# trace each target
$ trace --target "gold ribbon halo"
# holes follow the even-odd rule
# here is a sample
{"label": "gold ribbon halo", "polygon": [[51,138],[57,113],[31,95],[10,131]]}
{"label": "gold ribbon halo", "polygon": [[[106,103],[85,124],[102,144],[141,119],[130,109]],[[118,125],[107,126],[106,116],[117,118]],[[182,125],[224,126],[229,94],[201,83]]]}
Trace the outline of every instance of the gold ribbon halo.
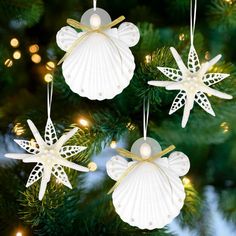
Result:
{"label": "gold ribbon halo", "polygon": [[[176,146],[172,145],[162,151],[146,159],[144,159],[141,157],[127,150],[120,148],[118,148],[115,150],[119,153],[118,154],[124,157],[132,159],[136,161],[138,161],[137,162],[126,169],[126,170],[120,177],[114,185],[109,191],[107,194],[111,194],[121,183],[124,179],[124,178],[128,176],[131,172],[132,171],[139,166],[144,162],[148,162],[153,164],[159,169],[157,170],[161,170],[167,178],[169,182],[169,179],[168,176],[162,170],[154,161],[158,158],[159,158],[175,149],[175,147]],[[170,185],[171,187],[171,184],[169,183]],[[172,187],[171,188],[172,190]]]}
{"label": "gold ribbon halo", "polygon": [[[95,32],[103,34],[105,36],[110,39],[115,46],[119,53],[119,50],[112,40],[105,34],[102,32],[118,24],[124,20],[126,18],[123,16],[121,16],[119,17],[110,23],[103,25],[96,29],[93,29],[89,26],[82,24],[79,22],[73,19],[68,18],[67,20],[67,24],[68,24],[74,28],[77,29],[87,31],[85,34],[77,39],[66,52],[62,59],[56,64],[59,65],[64,62],[67,57],[70,56],[74,49],[84,40],[92,33],[96,33]],[[120,52],[119,55],[121,58]]]}

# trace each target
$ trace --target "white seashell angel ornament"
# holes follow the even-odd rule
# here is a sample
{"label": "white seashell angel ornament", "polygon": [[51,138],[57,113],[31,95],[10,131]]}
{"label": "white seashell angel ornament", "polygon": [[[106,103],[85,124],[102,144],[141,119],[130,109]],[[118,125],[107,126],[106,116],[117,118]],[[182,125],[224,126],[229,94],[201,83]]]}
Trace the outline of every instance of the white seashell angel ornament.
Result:
{"label": "white seashell angel ornament", "polygon": [[[190,165],[188,157],[183,152],[173,152],[168,158],[163,156],[171,151],[175,148],[173,145],[162,151],[161,147],[157,141],[146,136],[146,130],[144,133],[144,137],[137,140],[133,145],[130,152],[124,149],[117,149],[118,155],[111,158],[106,165],[107,172],[110,177],[117,182],[109,192],[112,193],[112,199],[115,210],[122,220],[127,223],[138,228],[152,230],[158,228],[162,228],[173,220],[179,213],[184,204],[185,194],[183,183],[179,177],[184,175],[189,171]],[[129,158],[133,161],[128,162],[125,158]]]}
{"label": "white seashell angel ornament", "polygon": [[[65,56],[59,61],[58,65],[62,63],[62,70],[66,83],[68,84],[72,91],[83,97],[86,97],[92,100],[98,100],[111,99],[115,96],[123,91],[129,84],[133,76],[135,67],[134,57],[129,47],[135,46],[138,42],[140,38],[140,34],[138,29],[134,24],[126,22],[122,23],[118,28],[112,28],[126,18],[123,15],[112,22],[108,13],[104,10],[100,8],[96,8],[96,1],[94,1],[94,7],[85,12],[81,19],[81,23],[72,19],[68,19],[67,22],[70,26],[63,27],[56,35],[56,40],[59,47],[66,52]],[[78,32],[74,29],[79,29],[83,31],[78,33]]]}

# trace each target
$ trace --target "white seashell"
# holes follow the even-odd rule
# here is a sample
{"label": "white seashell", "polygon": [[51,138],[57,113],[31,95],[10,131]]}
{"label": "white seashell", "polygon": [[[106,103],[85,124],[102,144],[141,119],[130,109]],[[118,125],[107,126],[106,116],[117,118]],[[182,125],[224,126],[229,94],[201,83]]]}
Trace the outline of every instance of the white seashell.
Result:
{"label": "white seashell", "polygon": [[121,157],[117,155],[118,156],[114,156],[106,163],[106,167],[107,171],[109,177],[114,180],[117,181],[126,169],[127,169],[128,165],[128,161],[123,158],[119,158]]}
{"label": "white seashell", "polygon": [[[133,36],[134,26],[129,24],[129,26],[123,26],[118,30],[115,28],[107,30],[101,33],[94,32],[90,33],[86,36],[84,36],[85,32],[77,33],[72,27],[63,27],[57,34],[57,45],[63,50],[67,51],[75,41],[81,37],[85,37],[81,39],[81,40],[71,53],[65,60],[62,65],[63,75],[67,84],[68,84],[72,91],[83,97],[86,97],[92,100],[99,100],[110,99],[123,91],[129,84],[133,76],[135,67],[134,57],[131,52],[128,45],[133,45],[138,42],[137,36]],[[137,26],[136,28],[137,32],[139,34]],[[127,35],[125,32],[127,30]]]}
{"label": "white seashell", "polygon": [[[172,169],[168,167],[169,165],[168,158],[160,158],[155,161],[156,165],[149,162],[145,162],[141,163],[130,172],[121,182],[114,191],[112,195],[113,203],[116,211],[124,222],[126,222],[132,226],[135,226],[141,229],[145,229],[152,230],[156,228],[162,228],[173,220],[179,213],[184,204],[185,194],[184,187],[181,180]],[[117,180],[111,173],[117,173],[120,177],[129,166],[124,158],[119,156],[115,156],[107,164],[107,171],[109,176],[114,179]],[[176,157],[175,156],[171,158],[172,162]],[[137,162],[132,162],[133,164]]]}
{"label": "white seashell", "polygon": [[179,176],[183,176],[183,175],[187,174],[190,168],[190,163],[189,159],[184,153],[175,151],[177,152],[175,152],[171,153],[168,159],[169,163],[169,167]]}
{"label": "white seashell", "polygon": [[132,23],[128,22],[123,22],[118,28],[118,34],[120,39],[126,43],[129,47],[133,47],[134,46],[139,42],[140,36],[139,30],[137,26]]}
{"label": "white seashell", "polygon": [[77,39],[85,33],[77,33],[77,31],[73,29],[73,28],[69,26],[64,26],[66,27],[60,28],[62,29],[58,31],[56,36],[56,40],[58,45],[62,50],[67,51],[74,42]]}
{"label": "white seashell", "polygon": [[121,92],[129,83],[133,76],[134,68],[135,70],[134,58],[129,48],[122,42],[116,39],[111,39],[99,33],[93,33],[85,40],[78,45],[73,52],[64,62],[62,66],[64,76],[67,83],[73,92],[78,93],[80,96],[87,97],[92,100],[97,99],[97,100],[110,99]]}

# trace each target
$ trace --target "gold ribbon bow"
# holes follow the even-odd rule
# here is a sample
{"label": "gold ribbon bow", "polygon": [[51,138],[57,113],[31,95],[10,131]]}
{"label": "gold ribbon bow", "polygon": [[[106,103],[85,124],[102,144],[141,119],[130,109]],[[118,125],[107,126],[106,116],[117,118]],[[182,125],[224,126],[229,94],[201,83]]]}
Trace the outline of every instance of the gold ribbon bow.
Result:
{"label": "gold ribbon bow", "polygon": [[152,156],[147,159],[143,159],[143,158],[127,150],[120,148],[116,149],[119,155],[123,156],[124,157],[132,159],[138,162],[134,164],[127,168],[125,172],[122,174],[113,187],[109,190],[108,194],[111,194],[120,184],[124,179],[126,177],[127,177],[130,172],[136,168],[141,164],[144,162],[148,162],[153,164],[159,169],[162,171],[159,167],[154,161],[158,158],[159,158],[175,149],[175,147],[176,146],[172,145],[162,151]]}
{"label": "gold ribbon bow", "polygon": [[92,33],[96,32],[101,33],[104,35],[106,35],[102,32],[118,24],[124,20],[125,18],[124,16],[120,16],[115,20],[110,23],[99,27],[100,28],[94,29],[92,27],[82,24],[79,22],[73,19],[67,19],[67,23],[71,26],[77,29],[87,31],[84,35],[77,39],[66,52],[64,56],[62,58],[58,63],[57,65],[59,65],[65,61],[65,60],[81,42],[85,39]]}

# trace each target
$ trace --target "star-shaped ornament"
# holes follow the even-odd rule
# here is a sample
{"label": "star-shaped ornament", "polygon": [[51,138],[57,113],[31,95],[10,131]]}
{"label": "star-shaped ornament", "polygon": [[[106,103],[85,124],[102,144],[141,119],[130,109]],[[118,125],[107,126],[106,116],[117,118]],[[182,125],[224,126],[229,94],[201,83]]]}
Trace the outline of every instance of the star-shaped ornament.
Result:
{"label": "star-shaped ornament", "polygon": [[216,90],[208,87],[219,82],[229,76],[229,74],[219,73],[207,73],[208,70],[220,60],[221,56],[222,55],[218,55],[211,60],[204,63],[200,65],[199,59],[195,49],[193,45],[191,45],[188,57],[188,62],[186,67],[176,49],[172,47],[170,49],[179,69],[175,69],[164,67],[157,67],[163,74],[169,78],[174,81],[149,81],[148,84],[159,87],[164,87],[168,90],[180,90],[174,100],[169,113],[171,115],[179,109],[184,106],[184,111],[182,121],[182,127],[184,128],[187,123],[192,109],[194,105],[194,101],[200,105],[205,111],[214,116],[215,114],[207,97],[205,93],[224,99],[232,99],[232,96],[221,92]]}
{"label": "star-shaped ornament", "polygon": [[48,118],[45,130],[44,139],[41,136],[39,132],[36,127],[31,120],[27,120],[29,126],[38,145],[33,145],[33,143],[29,141],[25,140],[13,140],[20,146],[30,154],[23,154],[9,153],[5,155],[7,158],[18,159],[23,160],[24,163],[37,163],[30,174],[26,187],[30,186],[41,178],[42,178],[39,193],[39,200],[42,200],[46,190],[47,184],[50,180],[52,174],[62,183],[67,187],[72,188],[68,178],[62,166],[71,168],[78,171],[87,172],[90,170],[85,167],[76,164],[67,160],[69,158],[73,156],[86,149],[86,147],[80,146],[62,146],[77,132],[78,128],[75,128],[63,135],[58,139],[54,126],[50,118]]}

